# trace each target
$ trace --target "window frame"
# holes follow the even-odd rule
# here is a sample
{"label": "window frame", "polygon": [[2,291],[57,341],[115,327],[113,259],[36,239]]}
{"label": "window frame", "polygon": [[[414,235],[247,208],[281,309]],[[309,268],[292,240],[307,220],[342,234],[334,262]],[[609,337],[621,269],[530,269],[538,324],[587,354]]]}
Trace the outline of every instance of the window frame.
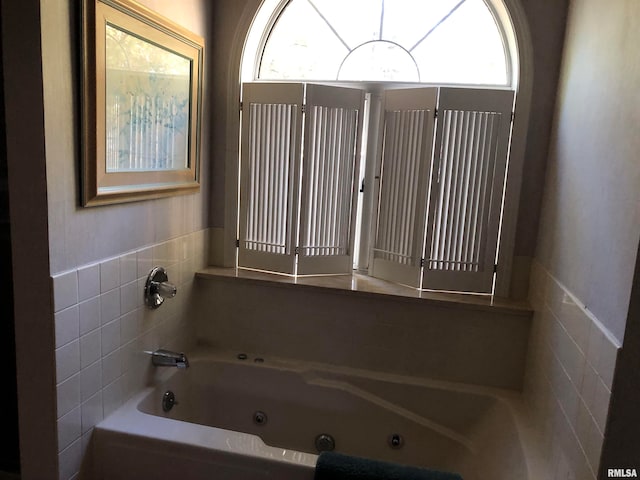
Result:
{"label": "window frame", "polygon": [[[226,146],[224,190],[225,207],[223,226],[212,228],[212,263],[232,268],[236,263],[236,244],[238,221],[237,209],[238,187],[239,124],[240,120],[239,109],[241,82],[254,80],[256,49],[265,34],[264,26],[275,19],[288,0],[265,0],[259,4],[246,5],[241,15],[228,60],[226,125],[225,139]],[[533,47],[527,17],[520,0],[490,0],[490,7],[496,12],[499,28],[505,28],[511,54],[513,86],[517,93],[516,112],[512,128],[513,132],[505,200],[511,207],[503,211],[503,221],[500,236],[501,246],[498,262],[500,266],[496,278],[495,296],[509,297],[514,261],[514,248],[525,151],[533,84]],[[373,113],[379,106],[376,89],[372,86],[370,107]],[[516,266],[524,271],[526,264],[518,259]],[[369,137],[368,146],[375,144],[375,140]],[[365,219],[367,204],[362,208]]]}

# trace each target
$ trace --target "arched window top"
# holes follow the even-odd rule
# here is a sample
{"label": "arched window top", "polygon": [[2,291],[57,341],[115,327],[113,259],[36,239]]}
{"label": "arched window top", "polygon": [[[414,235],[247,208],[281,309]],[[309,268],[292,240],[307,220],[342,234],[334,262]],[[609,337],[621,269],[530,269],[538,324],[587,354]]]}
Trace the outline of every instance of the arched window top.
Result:
{"label": "arched window top", "polygon": [[[287,1],[266,0],[254,22],[247,43],[250,51],[253,36],[254,62],[250,79],[244,63],[243,76],[244,80],[298,80],[419,82],[423,83],[514,86],[514,60],[510,46],[511,25],[504,25],[497,9],[483,0],[291,0]],[[245,49],[245,63],[251,53]]]}

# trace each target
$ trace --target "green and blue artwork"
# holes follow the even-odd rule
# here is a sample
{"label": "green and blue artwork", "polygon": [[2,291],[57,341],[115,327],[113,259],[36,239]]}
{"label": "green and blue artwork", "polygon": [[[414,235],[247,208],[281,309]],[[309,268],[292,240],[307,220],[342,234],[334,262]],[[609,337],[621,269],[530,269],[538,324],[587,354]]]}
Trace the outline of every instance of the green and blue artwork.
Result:
{"label": "green and blue artwork", "polygon": [[181,170],[189,167],[189,144],[191,77],[191,60],[111,25],[107,25],[106,62],[106,109],[105,113],[106,169],[107,173],[158,170]]}

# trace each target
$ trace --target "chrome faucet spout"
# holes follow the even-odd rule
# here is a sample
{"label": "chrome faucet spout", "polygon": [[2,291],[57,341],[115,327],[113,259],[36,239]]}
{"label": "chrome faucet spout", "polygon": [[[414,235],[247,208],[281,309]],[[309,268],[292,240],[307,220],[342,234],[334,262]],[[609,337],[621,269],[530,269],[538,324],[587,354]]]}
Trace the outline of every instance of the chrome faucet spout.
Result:
{"label": "chrome faucet spout", "polygon": [[178,368],[188,368],[189,364],[188,360],[185,354],[171,351],[163,349],[159,349],[151,353],[152,361],[153,366],[177,367]]}

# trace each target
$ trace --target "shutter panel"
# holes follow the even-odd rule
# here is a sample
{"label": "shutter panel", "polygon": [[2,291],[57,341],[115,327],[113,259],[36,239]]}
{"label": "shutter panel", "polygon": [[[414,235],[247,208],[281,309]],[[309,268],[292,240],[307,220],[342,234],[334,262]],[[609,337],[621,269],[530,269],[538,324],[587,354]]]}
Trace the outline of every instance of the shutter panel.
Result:
{"label": "shutter panel", "polygon": [[440,88],[438,124],[436,129],[434,168],[430,188],[430,200],[422,288],[431,289],[491,293],[492,288],[510,133],[513,92],[495,90]]}
{"label": "shutter panel", "polygon": [[354,206],[357,197],[355,176],[358,171],[362,129],[362,113],[364,109],[364,92],[357,89],[308,84],[306,90],[305,126],[299,249],[297,274],[325,274],[350,273],[353,269],[353,226],[356,210]]}
{"label": "shutter panel", "polygon": [[302,109],[304,97],[304,84],[243,84],[243,112],[241,146],[240,227],[238,266],[291,274],[295,274],[295,265],[298,211],[302,128]]}
{"label": "shutter panel", "polygon": [[390,90],[385,93],[384,129],[378,221],[373,252],[372,275],[384,279],[416,287],[420,285],[422,252],[423,254],[427,195],[433,143],[434,120],[438,88],[419,88],[415,89]]}

